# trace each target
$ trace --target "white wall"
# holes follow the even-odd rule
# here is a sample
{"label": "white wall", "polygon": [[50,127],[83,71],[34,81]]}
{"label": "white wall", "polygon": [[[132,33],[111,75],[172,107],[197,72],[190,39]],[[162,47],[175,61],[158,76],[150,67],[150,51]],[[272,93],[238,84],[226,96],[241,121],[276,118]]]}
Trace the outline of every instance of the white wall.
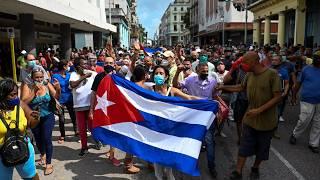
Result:
{"label": "white wall", "polygon": [[[221,19],[221,15],[222,11],[219,10],[219,6],[223,6],[224,20],[226,23],[231,22],[245,22],[245,11],[240,12],[235,9],[232,3],[228,3],[230,4],[228,11],[227,8],[227,3],[225,2],[219,2],[215,0],[210,1],[210,3],[214,3],[213,5],[214,9],[213,10],[213,14],[211,14],[207,19],[207,12],[206,14],[207,8],[211,4],[206,4],[206,1],[202,1],[200,0],[198,5],[199,11],[199,31],[205,31],[208,26],[216,24],[220,22],[222,22]],[[253,20],[253,13],[249,11],[248,12],[248,22],[252,22]],[[214,13],[217,12],[219,13]]]}
{"label": "white wall", "polygon": [[118,4],[119,4],[119,8],[123,9],[123,10],[127,16],[130,12],[130,8],[128,4],[127,0],[104,0],[105,2],[105,8],[109,8],[109,5],[111,5],[111,8],[115,8],[115,5]]}
{"label": "white wall", "polygon": [[75,33],[75,47],[78,49],[82,49],[84,47],[92,47],[93,49],[93,34],[91,33]]}
{"label": "white wall", "polygon": [[111,29],[112,31],[116,31],[116,27],[114,27],[111,25],[106,23],[105,6],[105,1],[103,0],[18,0],[18,1],[43,9],[74,19],[83,22],[83,21],[87,22],[92,25],[100,27],[104,29]]}

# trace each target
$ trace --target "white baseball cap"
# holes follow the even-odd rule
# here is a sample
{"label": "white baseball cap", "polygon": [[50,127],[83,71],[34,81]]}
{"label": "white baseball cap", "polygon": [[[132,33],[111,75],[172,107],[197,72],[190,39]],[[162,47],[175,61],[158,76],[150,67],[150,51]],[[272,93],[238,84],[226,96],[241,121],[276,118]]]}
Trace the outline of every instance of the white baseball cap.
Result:
{"label": "white baseball cap", "polygon": [[27,54],[26,50],[22,50],[21,53],[22,54],[24,55]]}

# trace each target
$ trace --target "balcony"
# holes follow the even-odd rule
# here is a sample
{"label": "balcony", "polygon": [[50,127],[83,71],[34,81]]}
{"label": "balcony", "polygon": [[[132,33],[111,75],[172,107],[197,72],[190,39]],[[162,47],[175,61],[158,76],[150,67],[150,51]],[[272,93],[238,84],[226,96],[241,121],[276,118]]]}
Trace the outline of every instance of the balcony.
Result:
{"label": "balcony", "polygon": [[[126,16],[127,15],[123,10],[122,8],[111,8],[111,16]],[[105,10],[107,17],[109,14],[109,8],[106,8]]]}

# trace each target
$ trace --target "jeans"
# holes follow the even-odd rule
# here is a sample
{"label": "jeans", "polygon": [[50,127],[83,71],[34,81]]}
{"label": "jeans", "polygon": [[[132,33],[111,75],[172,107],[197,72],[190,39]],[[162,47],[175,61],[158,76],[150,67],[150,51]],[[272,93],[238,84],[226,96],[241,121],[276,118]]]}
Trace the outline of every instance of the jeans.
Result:
{"label": "jeans", "polygon": [[38,125],[36,127],[32,129],[32,132],[36,141],[36,143],[37,147],[41,154],[42,155],[46,154],[46,164],[51,164],[51,162],[53,151],[52,136],[52,132],[54,127],[55,121],[54,114],[52,113],[48,115],[43,117],[40,117],[40,121]]}
{"label": "jeans", "polygon": [[[71,102],[73,101],[69,102],[62,105],[66,107],[68,111],[73,124],[73,129],[76,134],[77,130],[76,119],[74,108],[73,110],[73,102]],[[65,137],[65,117],[64,115],[65,111],[63,107],[62,109],[62,113],[63,114],[59,115],[59,128],[61,136],[61,137]]]}
{"label": "jeans", "polygon": [[207,132],[205,136],[205,140],[206,144],[207,152],[208,168],[211,169],[215,169],[215,127],[214,123],[213,123]]}
{"label": "jeans", "polygon": [[0,160],[0,179],[3,180],[12,180],[13,172],[13,171],[15,167],[17,171],[21,177],[21,178],[26,179],[30,179],[30,180],[36,175],[35,156],[35,152],[33,146],[30,141],[30,138],[28,141],[29,155],[30,153],[29,158],[25,163],[17,165],[18,166],[12,167],[8,167],[4,166],[1,159]]}
{"label": "jeans", "polygon": [[278,105],[278,113],[279,117],[282,116],[286,105],[286,101],[288,98],[288,96],[287,96],[283,97],[283,98]]}
{"label": "jeans", "polygon": [[76,116],[78,128],[81,142],[81,147],[82,149],[86,149],[88,148],[87,143],[87,130],[88,128],[91,132],[92,126],[92,120],[89,120],[88,114],[89,116],[89,110],[84,110],[86,111],[76,111]]}

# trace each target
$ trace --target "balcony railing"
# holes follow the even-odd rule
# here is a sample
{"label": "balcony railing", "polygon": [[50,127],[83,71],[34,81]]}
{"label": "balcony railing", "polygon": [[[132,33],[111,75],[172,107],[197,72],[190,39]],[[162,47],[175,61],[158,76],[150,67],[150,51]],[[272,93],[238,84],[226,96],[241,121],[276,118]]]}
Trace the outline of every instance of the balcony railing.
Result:
{"label": "balcony railing", "polygon": [[[111,16],[126,16],[127,15],[126,12],[124,12],[122,8],[111,8]],[[106,14],[108,17],[109,13],[109,8],[106,8]]]}

